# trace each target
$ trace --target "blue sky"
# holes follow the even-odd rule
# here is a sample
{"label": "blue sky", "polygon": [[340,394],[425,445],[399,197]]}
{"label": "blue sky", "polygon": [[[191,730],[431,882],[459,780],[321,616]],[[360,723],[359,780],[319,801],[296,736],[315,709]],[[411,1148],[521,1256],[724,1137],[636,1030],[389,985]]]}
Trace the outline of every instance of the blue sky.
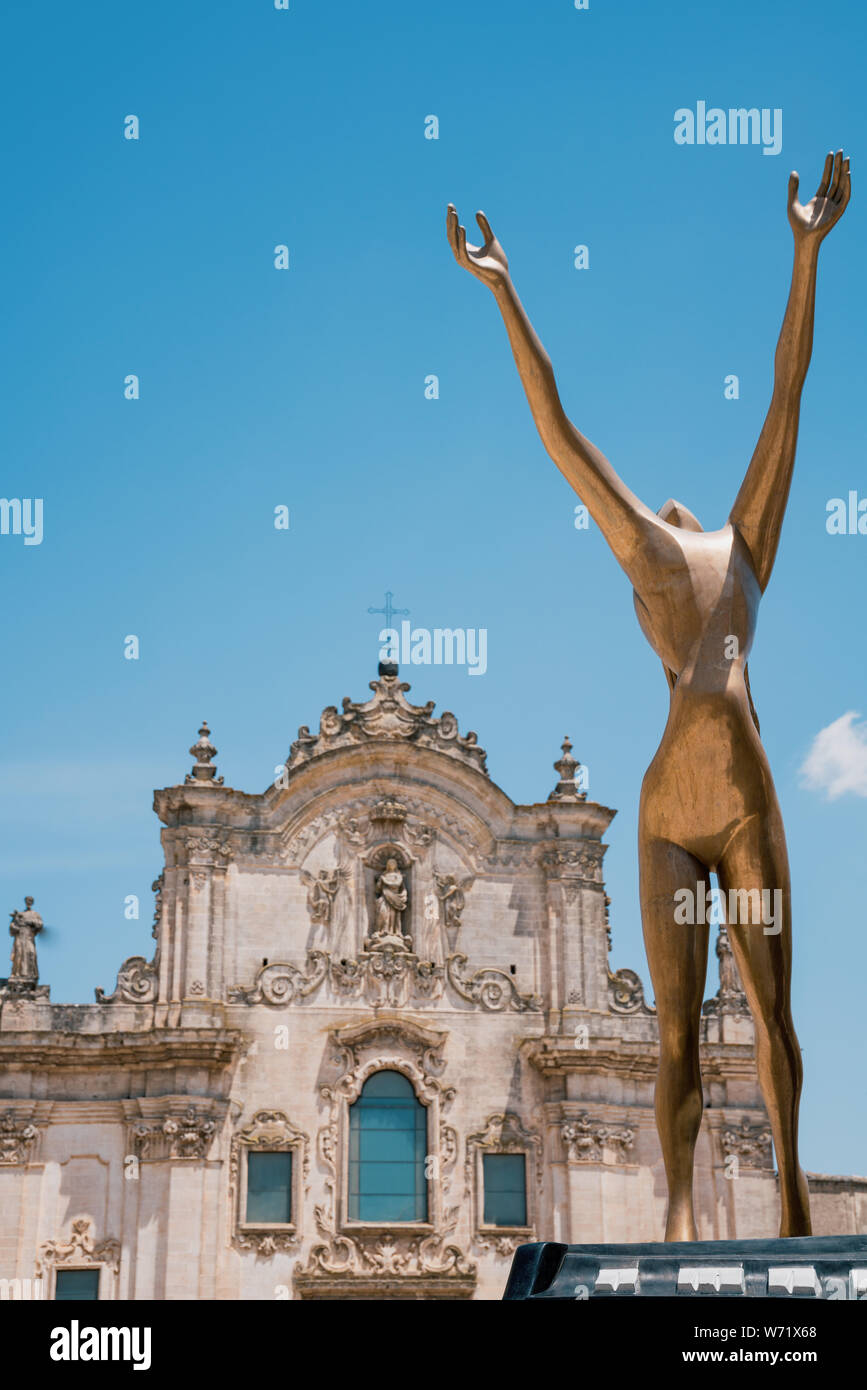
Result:
{"label": "blue sky", "polygon": [[[88,1000],[130,953],[150,954],[151,883],[162,861],[151,790],[183,779],[201,717],[209,719],[227,785],[263,790],[302,722],[315,726],[323,706],[365,696],[376,665],[380,620],[367,614],[389,588],[417,625],[487,629],[487,674],[434,666],[403,670],[415,700],[452,710],[488,751],[491,776],[518,802],[545,799],[564,732],[589,768],[591,796],[616,809],[607,861],[616,964],[646,971],[637,901],[636,822],[640,783],[664,727],[668,695],[661,667],[637,627],[628,585],[597,531],[573,528],[574,496],[539,444],[492,296],[455,265],[445,239],[445,204],[454,200],[465,224],[483,207],[509,255],[514,281],[553,360],[567,411],[650,506],[677,496],[710,528],[724,522],[762,425],[791,268],[786,177],[796,167],[809,198],[830,147],[852,152],[853,203],[822,249],[814,347],[787,523],[749,669],[786,823],[795,891],[795,1017],[804,1053],[803,1160],[812,1171],[867,1173],[863,1062],[867,792],[863,600],[867,537],[826,534],[826,501],[856,488],[865,497],[864,275],[859,153],[867,146],[863,97],[864,9],[852,3],[730,3],[724,7],[505,0],[494,7],[291,0],[288,13],[266,0],[151,2],[146,6],[9,4],[4,27],[10,69],[0,94],[5,177],[2,495],[44,498],[43,544],[0,535],[6,661],[0,739],[0,883],[7,912],[31,892],[48,925],[39,956],[55,1000]],[[674,111],[697,103],[783,110],[783,151],[674,144]],[[142,898],[141,920],[123,918],[128,893]],[[274,270],[274,245],[290,247],[290,270]],[[140,660],[123,659],[125,635],[140,637]],[[140,140],[123,139],[124,116],[140,118]],[[127,374],[140,376],[140,400],[123,399]],[[290,507],[290,530],[273,529],[276,505]],[[726,374],[739,375],[740,399],[724,400]],[[589,270],[573,268],[576,244],[590,247]],[[423,138],[427,115],[439,117],[439,140]],[[427,375],[439,376],[439,399],[424,398]]]}

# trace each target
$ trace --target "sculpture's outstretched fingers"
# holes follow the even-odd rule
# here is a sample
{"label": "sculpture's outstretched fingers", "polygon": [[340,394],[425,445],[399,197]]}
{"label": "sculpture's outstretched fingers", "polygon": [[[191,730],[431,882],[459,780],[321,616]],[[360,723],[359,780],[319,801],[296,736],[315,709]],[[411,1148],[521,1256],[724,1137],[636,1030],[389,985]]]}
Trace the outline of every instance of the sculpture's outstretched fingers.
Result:
{"label": "sculpture's outstretched fingers", "polygon": [[841,211],[845,209],[851,195],[851,186],[850,161],[848,157],[844,161],[843,171],[838,192],[838,201]]}
{"label": "sculpture's outstretched fingers", "polygon": [[788,189],[788,205],[791,210],[797,200],[799,185],[799,176],[797,171],[792,171],[789,176]]}
{"label": "sculpture's outstretched fingers", "polygon": [[457,236],[458,220],[455,205],[449,204],[447,212],[447,234],[449,243],[456,258],[459,258],[458,241]]}
{"label": "sculpture's outstretched fingers", "polygon": [[832,179],[828,191],[828,195],[832,200],[836,199],[843,159],[842,154],[842,150],[838,150],[834,158]]}
{"label": "sculpture's outstretched fingers", "polygon": [[467,249],[465,228],[458,223],[457,214],[454,205],[449,205],[447,217],[447,229],[449,241],[456,259],[461,266],[468,269],[472,268]]}
{"label": "sculpture's outstretched fingers", "polygon": [[496,239],[495,238],[488,220],[482,211],[478,211],[476,215],[476,219],[484,238],[486,244]]}
{"label": "sculpture's outstretched fingers", "polygon": [[824,197],[827,193],[833,169],[834,155],[830,151],[826,158],[821,180],[816,192],[816,197]]}

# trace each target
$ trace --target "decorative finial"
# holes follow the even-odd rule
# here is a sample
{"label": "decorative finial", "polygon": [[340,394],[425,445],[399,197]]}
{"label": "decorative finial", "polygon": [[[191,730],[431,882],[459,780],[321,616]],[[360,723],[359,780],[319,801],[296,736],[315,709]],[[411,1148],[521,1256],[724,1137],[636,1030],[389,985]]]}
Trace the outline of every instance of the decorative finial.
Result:
{"label": "decorative finial", "polygon": [[216,768],[212,763],[217,754],[217,750],[210,740],[210,730],[206,720],[202,724],[199,730],[199,740],[189,748],[190,754],[196,759],[192,771],[186,775],[185,780],[186,784],[213,785],[222,785],[224,780],[222,776],[216,778]]}
{"label": "decorative finial", "polygon": [[561,800],[586,800],[586,791],[579,791],[575,781],[575,773],[579,766],[579,762],[570,754],[573,746],[567,734],[564,738],[562,745],[562,756],[553,765],[559,776],[558,784],[548,797],[548,801]]}

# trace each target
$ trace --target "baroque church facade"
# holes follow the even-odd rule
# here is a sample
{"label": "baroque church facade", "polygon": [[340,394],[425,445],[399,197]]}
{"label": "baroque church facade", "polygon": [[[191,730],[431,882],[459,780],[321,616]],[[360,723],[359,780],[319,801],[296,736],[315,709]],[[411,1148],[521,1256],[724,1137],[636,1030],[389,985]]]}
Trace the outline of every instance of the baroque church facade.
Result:
{"label": "baroque church facade", "polygon": [[[382,665],[370,699],[324,710],[317,734],[302,726],[280,774],[262,795],[225,787],[205,724],[185,781],[154,793],[166,863],[156,882],[155,954],[124,961],[114,990],[87,1005],[54,1004],[38,977],[34,902],[13,914],[13,973],[0,983],[0,1279],[39,1280],[42,1297],[119,1299],[498,1299],[503,1293],[513,1250],[525,1241],[620,1242],[661,1238],[667,1196],[652,1108],[658,1041],[654,1011],[636,972],[611,969],[603,839],[614,814],[581,791],[568,739],[555,766],[560,779],[546,801],[518,806],[491,781],[475,734],[460,735],[455,715],[412,704],[395,668]],[[696,1158],[697,1216],[702,1239],[775,1235],[779,1209],[770,1133],[756,1078],[752,1026],[723,928],[716,943],[721,987],[703,1008],[702,1057],[706,1107]],[[840,1234],[867,1231],[867,1179],[810,1175],[815,1232]]]}

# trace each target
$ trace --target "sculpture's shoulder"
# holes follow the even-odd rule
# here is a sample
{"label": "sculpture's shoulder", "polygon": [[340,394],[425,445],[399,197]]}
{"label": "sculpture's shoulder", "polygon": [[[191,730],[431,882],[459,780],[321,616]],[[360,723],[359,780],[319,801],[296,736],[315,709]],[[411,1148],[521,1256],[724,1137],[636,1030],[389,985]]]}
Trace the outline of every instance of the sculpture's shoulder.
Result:
{"label": "sculpture's shoulder", "polygon": [[40,914],[31,909],[12,911],[9,931],[15,934],[22,930],[37,933],[43,929],[43,920]]}

